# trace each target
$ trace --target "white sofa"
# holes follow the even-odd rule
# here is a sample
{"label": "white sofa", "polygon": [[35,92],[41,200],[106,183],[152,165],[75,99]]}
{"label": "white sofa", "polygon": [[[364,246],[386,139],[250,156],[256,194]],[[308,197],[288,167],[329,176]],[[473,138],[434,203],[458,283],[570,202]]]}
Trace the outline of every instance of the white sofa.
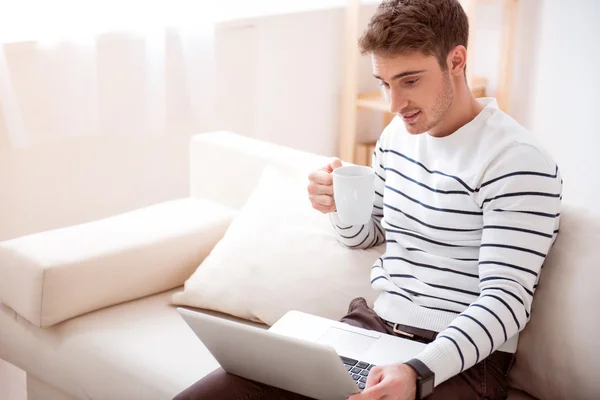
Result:
{"label": "white sofa", "polygon": [[[266,165],[305,174],[324,163],[323,157],[245,138],[232,133],[217,132],[197,135],[191,139],[190,197],[89,224],[39,234],[0,243],[0,323],[0,357],[26,371],[29,400],[103,399],[120,400],[168,400],[219,365],[178,315],[169,301],[223,234],[229,222],[251,193]],[[600,346],[595,337],[600,327],[598,312],[592,308],[600,303],[600,294],[596,289],[600,256],[600,219],[582,210],[566,205],[562,214],[561,233],[544,268],[530,323],[521,335],[517,360],[510,377],[514,387],[509,399],[548,398],[591,399],[600,397]],[[265,326],[210,311],[206,312],[243,323]],[[212,207],[209,213],[203,211],[208,204]]]}

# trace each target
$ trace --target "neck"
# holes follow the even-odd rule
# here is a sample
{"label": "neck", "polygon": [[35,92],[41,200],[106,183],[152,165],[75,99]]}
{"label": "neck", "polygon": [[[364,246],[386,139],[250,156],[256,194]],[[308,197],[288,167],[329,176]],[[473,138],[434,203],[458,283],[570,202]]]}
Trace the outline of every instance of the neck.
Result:
{"label": "neck", "polygon": [[471,121],[485,108],[476,100],[465,81],[462,78],[460,84],[454,85],[455,91],[452,103],[446,112],[442,121],[428,132],[429,135],[435,137],[444,137],[450,135]]}

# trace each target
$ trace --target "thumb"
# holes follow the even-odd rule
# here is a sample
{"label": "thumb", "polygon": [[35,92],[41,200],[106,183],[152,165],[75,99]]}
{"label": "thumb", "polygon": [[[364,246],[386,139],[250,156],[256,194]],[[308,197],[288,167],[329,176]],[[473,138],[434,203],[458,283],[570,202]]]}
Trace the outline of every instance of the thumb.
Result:
{"label": "thumb", "polygon": [[329,166],[330,170],[332,171],[343,166],[341,160],[338,158],[334,158],[330,161]]}
{"label": "thumb", "polygon": [[366,384],[366,389],[368,389],[373,386],[377,385],[383,378],[383,372],[382,368],[380,368],[374,367],[369,373]]}

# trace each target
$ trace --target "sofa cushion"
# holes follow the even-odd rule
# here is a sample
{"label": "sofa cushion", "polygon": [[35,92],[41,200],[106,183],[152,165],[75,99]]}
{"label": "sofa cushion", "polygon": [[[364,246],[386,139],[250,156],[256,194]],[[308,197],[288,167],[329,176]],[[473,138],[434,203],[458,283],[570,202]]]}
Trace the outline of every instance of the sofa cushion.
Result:
{"label": "sofa cushion", "polygon": [[510,375],[513,385],[541,399],[600,399],[600,380],[596,378],[600,368],[600,344],[596,336],[600,330],[600,314],[595,310],[600,301],[598,286],[600,271],[598,267],[600,260],[600,218],[587,211],[566,205],[561,212],[560,233],[545,262],[532,308],[531,320],[521,334],[515,365]]}
{"label": "sofa cushion", "polygon": [[0,301],[36,326],[47,327],[76,316],[105,307],[181,286],[221,237],[236,213],[233,209],[205,200],[189,198],[164,203],[94,222],[28,236],[0,243]]}
{"label": "sofa cushion", "polygon": [[0,304],[0,358],[7,360],[33,376],[78,399],[142,400],[161,400],[170,399],[218,367],[218,363],[173,307],[168,304],[174,290],[103,309],[75,318],[46,329],[38,328],[22,318],[10,309]]}
{"label": "sofa cushion", "polygon": [[222,239],[185,284],[185,290],[174,295],[173,300],[175,304],[211,309],[271,325],[291,309],[339,320],[345,313],[352,298],[362,296],[372,303],[376,294],[369,285],[371,266],[383,251],[383,246],[367,250],[353,250],[342,247],[338,242],[328,216],[313,210],[306,192],[307,179],[290,178],[275,169],[267,168],[254,191]]}

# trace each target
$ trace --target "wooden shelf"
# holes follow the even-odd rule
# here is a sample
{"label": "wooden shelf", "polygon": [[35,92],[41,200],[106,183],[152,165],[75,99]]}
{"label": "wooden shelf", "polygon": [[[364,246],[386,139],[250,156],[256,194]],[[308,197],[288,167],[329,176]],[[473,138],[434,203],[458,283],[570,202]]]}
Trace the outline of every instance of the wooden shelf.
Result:
{"label": "wooden shelf", "polygon": [[356,104],[358,108],[367,109],[377,111],[385,112],[389,112],[389,104],[387,100],[378,92],[373,92],[369,93],[358,94]]}

